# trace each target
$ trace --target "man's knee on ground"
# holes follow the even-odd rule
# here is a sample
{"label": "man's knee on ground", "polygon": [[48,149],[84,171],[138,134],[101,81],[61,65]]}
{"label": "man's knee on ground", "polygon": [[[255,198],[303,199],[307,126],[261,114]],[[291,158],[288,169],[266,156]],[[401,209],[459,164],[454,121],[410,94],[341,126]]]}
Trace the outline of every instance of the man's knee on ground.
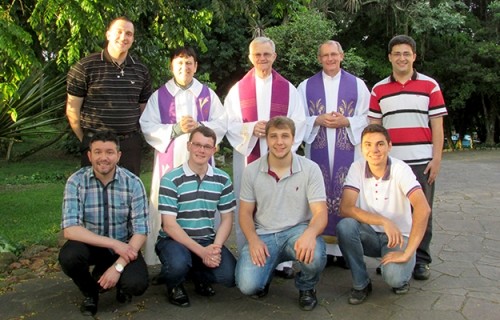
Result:
{"label": "man's knee on ground", "polygon": [[393,288],[397,288],[401,287],[407,283],[411,275],[404,275],[404,269],[403,265],[396,263],[389,263],[382,266],[382,275],[383,279],[389,286]]}

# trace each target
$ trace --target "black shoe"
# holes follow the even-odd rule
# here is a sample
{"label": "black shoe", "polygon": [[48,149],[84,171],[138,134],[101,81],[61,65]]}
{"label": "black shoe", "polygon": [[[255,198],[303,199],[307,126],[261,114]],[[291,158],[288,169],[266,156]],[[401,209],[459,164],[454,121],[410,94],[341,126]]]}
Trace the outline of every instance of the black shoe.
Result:
{"label": "black shoe", "polygon": [[305,291],[300,290],[299,293],[299,305],[302,310],[306,311],[310,311],[314,309],[317,304],[316,292],[314,288],[309,290],[305,290]]}
{"label": "black shoe", "polygon": [[253,293],[252,298],[258,299],[267,296],[267,295],[269,291],[270,283],[268,283],[264,288],[264,289],[257,291],[254,295]]}
{"label": "black shoe", "polygon": [[200,282],[199,283],[195,283],[195,290],[199,295],[208,297],[210,296],[214,296],[216,292],[215,291],[211,285],[212,284]]}
{"label": "black shoe", "polygon": [[361,290],[357,290],[353,288],[351,291],[350,298],[349,296],[348,302],[349,304],[356,305],[363,303],[371,292],[372,292],[372,285],[370,281],[369,283],[365,288]]}
{"label": "black shoe", "polygon": [[345,269],[350,269],[346,262],[344,257],[342,256],[327,255],[327,258],[326,267],[334,266],[339,267]]}
{"label": "black shoe", "polygon": [[189,298],[182,284],[181,284],[173,288],[169,289],[168,290],[168,299],[171,304],[182,307],[189,307],[190,303]]}
{"label": "black shoe", "polygon": [[430,269],[428,264],[417,264],[414,269],[413,274],[413,278],[416,280],[428,280],[430,277]]}
{"label": "black shoe", "polygon": [[116,291],[116,300],[120,303],[130,303],[132,300],[132,295],[128,293],[123,292],[121,288],[117,288]]}
{"label": "black shoe", "polygon": [[394,288],[392,289],[395,294],[398,295],[402,295],[408,293],[410,287],[409,283],[407,283],[402,286],[398,288]]}
{"label": "black shoe", "polygon": [[151,285],[156,285],[165,284],[166,282],[165,278],[159,274],[157,275],[152,277],[151,280]]}
{"label": "black shoe", "polygon": [[293,268],[289,267],[285,267],[281,270],[274,270],[274,275],[285,279],[294,279],[295,277],[295,272]]}
{"label": "black shoe", "polygon": [[98,297],[96,296],[94,297],[85,297],[80,307],[80,310],[83,316],[93,316],[97,313]]}

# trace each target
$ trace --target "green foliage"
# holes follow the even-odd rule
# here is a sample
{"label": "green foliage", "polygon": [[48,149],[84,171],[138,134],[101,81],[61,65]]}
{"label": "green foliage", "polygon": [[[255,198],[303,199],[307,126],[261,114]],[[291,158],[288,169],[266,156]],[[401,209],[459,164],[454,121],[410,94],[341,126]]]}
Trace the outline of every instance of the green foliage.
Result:
{"label": "green foliage", "polygon": [[31,47],[33,43],[31,36],[28,31],[23,28],[16,16],[11,13],[16,12],[17,7],[15,3],[11,5],[4,4],[0,5],[0,43],[2,44],[0,47],[0,97],[1,101],[10,99],[15,96],[18,84],[22,80],[28,76],[32,68],[37,67],[39,63],[36,58],[35,54]]}
{"label": "green foliage", "polygon": [[295,15],[289,23],[266,29],[265,34],[275,42],[278,56],[274,66],[277,70],[291,82],[296,85],[313,74],[318,71],[317,50],[318,46],[325,41],[330,39],[336,34],[335,23],[327,20],[323,14],[313,10],[304,12],[300,12]]}
{"label": "green foliage", "polygon": [[63,118],[62,113],[65,103],[65,78],[62,74],[56,77],[49,78],[45,72],[50,66],[48,63],[45,68],[33,72],[30,76],[20,83],[16,94],[9,99],[0,101],[0,144],[11,144],[15,141],[31,135],[37,135],[45,133],[52,133],[57,132],[50,126],[60,123]]}

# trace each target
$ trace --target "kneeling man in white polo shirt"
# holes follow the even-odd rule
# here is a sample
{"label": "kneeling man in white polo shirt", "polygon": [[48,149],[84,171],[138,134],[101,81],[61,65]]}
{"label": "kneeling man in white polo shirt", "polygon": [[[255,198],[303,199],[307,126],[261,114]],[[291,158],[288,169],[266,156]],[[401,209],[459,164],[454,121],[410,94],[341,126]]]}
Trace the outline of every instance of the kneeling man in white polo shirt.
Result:
{"label": "kneeling man in white polo shirt", "polygon": [[349,304],[361,304],[372,291],[372,285],[364,261],[364,255],[372,257],[381,257],[381,269],[383,279],[392,289],[395,294],[406,294],[409,289],[409,283],[415,263],[416,251],[424,235],[430,210],[424,194],[410,167],[402,161],[388,156],[392,146],[389,134],[385,128],[377,124],[371,124],[365,128],[362,134],[361,148],[364,159],[354,162],[351,166],[344,184],[340,208],[343,218],[336,227],[340,249],[350,267],[353,280],[353,288],[348,300]]}

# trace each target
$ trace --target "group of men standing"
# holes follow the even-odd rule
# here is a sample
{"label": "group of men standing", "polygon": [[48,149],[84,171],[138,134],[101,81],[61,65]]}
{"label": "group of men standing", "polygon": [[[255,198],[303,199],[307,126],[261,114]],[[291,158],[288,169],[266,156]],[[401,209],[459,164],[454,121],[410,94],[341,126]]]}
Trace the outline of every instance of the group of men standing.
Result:
{"label": "group of men standing", "polygon": [[[183,282],[191,278],[199,295],[214,296],[213,282],[238,287],[244,294],[260,298],[267,294],[273,275],[295,278],[301,310],[313,310],[317,303],[315,287],[327,262],[327,254],[344,258],[353,275],[353,289],[349,298],[351,305],[363,302],[372,290],[362,255],[381,257],[381,274],[397,294],[407,293],[412,272],[415,279],[423,280],[429,277],[431,222],[429,217],[435,179],[439,171],[443,138],[442,118],[447,112],[437,82],[413,70],[416,53],[415,42],[409,36],[397,36],[389,43],[389,59],[394,67],[391,76],[375,85],[371,95],[364,82],[341,68],[344,53],[338,41],[327,41],[318,48],[318,58],[323,70],[301,83],[297,89],[272,67],[277,56],[273,40],[265,37],[254,38],[249,47],[249,59],[253,67],[229,92],[223,104],[212,90],[194,78],[198,65],[197,53],[190,47],[177,48],[171,53],[170,64],[173,78],[153,93],[147,68],[127,52],[134,40],[134,25],[122,16],[112,21],[106,33],[107,43],[103,51],[86,57],[73,66],[68,74],[67,115],[73,130],[81,142],[83,168],[70,177],[65,190],[62,226],[67,242],[60,251],[61,268],[77,285],[85,297],[80,309],[83,314],[95,315],[100,292],[117,287],[117,301],[125,302],[145,291],[148,285],[147,264],[163,264],[157,281],[166,285],[168,298],[172,304],[184,307],[191,305]],[[141,132],[155,151],[149,206],[139,174],[142,143]],[[214,166],[213,154],[225,135],[233,148],[233,178]],[[239,257],[238,262],[225,245],[233,225],[234,216]],[[295,153],[305,141],[305,158]]]}

